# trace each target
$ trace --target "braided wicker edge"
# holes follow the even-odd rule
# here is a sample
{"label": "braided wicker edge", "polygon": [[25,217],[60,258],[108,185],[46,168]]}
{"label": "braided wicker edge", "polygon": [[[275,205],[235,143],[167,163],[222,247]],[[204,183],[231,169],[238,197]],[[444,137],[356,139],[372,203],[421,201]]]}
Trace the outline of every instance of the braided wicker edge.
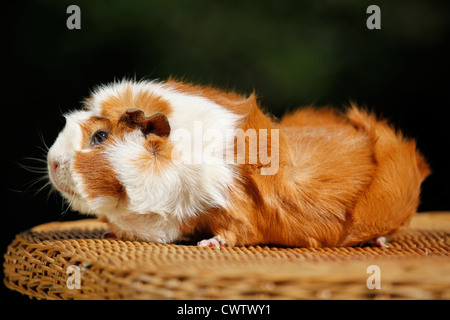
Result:
{"label": "braided wicker edge", "polygon": [[[325,255],[315,260],[304,256],[300,259],[288,254],[289,250],[278,249],[281,259],[267,259],[272,255],[261,248],[235,248],[215,252],[211,249],[186,246],[147,244],[95,239],[76,239],[35,241],[36,232],[50,238],[53,229],[65,229],[79,235],[74,225],[64,223],[58,226],[42,226],[18,235],[8,249],[4,262],[5,284],[9,288],[38,299],[384,299],[406,298],[419,299],[450,299],[450,260],[447,254],[414,256],[364,255],[360,258],[353,256],[347,259],[324,259]],[[123,246],[127,249],[150,251],[156,255],[150,259],[117,261],[121,257],[114,253]],[[69,289],[67,285],[67,268],[73,265],[81,267],[81,289]],[[366,283],[369,276],[366,269],[371,265],[378,265],[381,271],[381,289],[368,289]],[[96,222],[89,223],[77,222],[79,227],[86,226],[95,236],[104,231]],[[99,260],[98,248],[110,247],[111,252],[102,252]],[[221,252],[232,256],[220,259]]]}

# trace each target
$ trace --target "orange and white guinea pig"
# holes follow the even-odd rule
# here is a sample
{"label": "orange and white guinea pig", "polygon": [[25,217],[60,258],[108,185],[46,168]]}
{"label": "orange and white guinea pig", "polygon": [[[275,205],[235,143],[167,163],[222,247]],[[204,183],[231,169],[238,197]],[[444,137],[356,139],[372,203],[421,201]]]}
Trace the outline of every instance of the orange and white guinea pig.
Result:
{"label": "orange and white guinea pig", "polygon": [[254,94],[246,96],[206,86],[200,86],[170,79],[164,82],[126,80],[99,87],[85,100],[83,109],[66,114],[66,123],[47,155],[49,178],[74,210],[98,217],[109,224],[113,233],[121,239],[166,243],[188,238],[197,240],[200,246],[224,246],[268,244],[298,247],[351,246],[369,242],[383,244],[382,239],[406,228],[418,208],[421,183],[429,173],[428,166],[413,141],[404,137],[384,121],[352,105],[344,113],[329,109],[301,108],[278,121],[262,112]]}

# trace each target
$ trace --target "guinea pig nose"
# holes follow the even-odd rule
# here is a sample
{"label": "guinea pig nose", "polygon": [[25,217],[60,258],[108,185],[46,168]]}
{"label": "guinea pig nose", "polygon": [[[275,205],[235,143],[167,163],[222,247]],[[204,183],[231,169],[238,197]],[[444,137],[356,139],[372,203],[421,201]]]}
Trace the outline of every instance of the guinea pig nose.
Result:
{"label": "guinea pig nose", "polygon": [[52,171],[56,172],[60,166],[60,163],[57,161],[52,161],[50,164],[50,166],[52,170]]}

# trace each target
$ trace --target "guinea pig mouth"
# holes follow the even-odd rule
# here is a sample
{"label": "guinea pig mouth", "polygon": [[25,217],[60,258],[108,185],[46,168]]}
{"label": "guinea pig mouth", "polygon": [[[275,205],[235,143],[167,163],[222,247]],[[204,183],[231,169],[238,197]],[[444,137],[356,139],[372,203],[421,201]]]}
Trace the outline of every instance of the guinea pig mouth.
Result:
{"label": "guinea pig mouth", "polygon": [[62,193],[66,194],[70,196],[74,196],[77,194],[74,191],[67,186],[60,183],[54,182],[54,185],[58,191],[59,190]]}
{"label": "guinea pig mouth", "polygon": [[77,195],[75,191],[65,183],[63,183],[60,179],[56,178],[54,174],[50,171],[49,176],[50,180],[55,188],[60,192],[65,195],[72,197]]}

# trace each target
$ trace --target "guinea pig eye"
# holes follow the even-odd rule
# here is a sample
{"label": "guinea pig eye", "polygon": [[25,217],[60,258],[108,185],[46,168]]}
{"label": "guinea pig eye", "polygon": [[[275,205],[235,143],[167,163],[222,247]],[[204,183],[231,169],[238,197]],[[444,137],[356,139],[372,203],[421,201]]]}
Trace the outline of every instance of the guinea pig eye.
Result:
{"label": "guinea pig eye", "polygon": [[90,142],[91,146],[95,146],[103,144],[104,141],[108,139],[109,135],[109,132],[105,130],[97,130],[93,135]]}

